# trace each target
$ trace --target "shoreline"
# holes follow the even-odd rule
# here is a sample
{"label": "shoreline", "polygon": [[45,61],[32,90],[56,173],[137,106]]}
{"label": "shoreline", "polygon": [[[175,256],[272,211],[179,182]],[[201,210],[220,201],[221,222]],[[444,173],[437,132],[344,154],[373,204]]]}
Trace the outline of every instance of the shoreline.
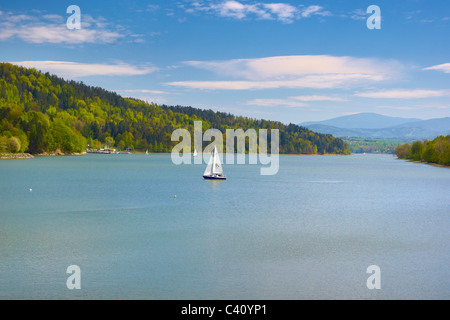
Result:
{"label": "shoreline", "polygon": [[81,156],[86,155],[86,152],[82,153],[72,153],[68,154],[56,152],[52,152],[54,153],[49,153],[31,154],[27,153],[17,154],[0,154],[0,160],[8,160],[25,159],[29,159],[37,157],[47,157],[68,156]]}
{"label": "shoreline", "polygon": [[[44,152],[45,153],[34,154],[30,154],[26,153],[22,154],[0,154],[0,160],[28,159],[36,157],[49,157],[70,156],[82,156],[90,154],[86,152],[80,153],[70,153],[54,152],[50,153]],[[298,155],[307,156],[348,156],[353,154],[307,154],[285,153],[279,153],[279,155],[298,156]],[[147,155],[170,155],[173,153],[162,152],[156,153],[150,152]],[[135,154],[146,155],[146,153],[144,152],[132,152],[128,154]],[[226,155],[229,153],[224,153],[222,154]],[[245,156],[250,155],[246,153]],[[199,156],[201,155],[203,154],[199,154]]]}
{"label": "shoreline", "polygon": [[450,168],[450,166],[449,165],[445,165],[436,163],[427,162],[412,160],[407,159],[397,158],[397,160],[402,160],[414,163],[430,165],[437,167],[446,168]]}
{"label": "shoreline", "polygon": [[45,153],[35,154],[34,155],[34,156],[39,157],[45,157],[62,156],[82,156],[87,154],[86,152],[80,153],[65,153],[55,152],[51,153],[43,152]]}
{"label": "shoreline", "polygon": [[8,160],[23,159],[27,159],[34,158],[34,156],[30,154],[26,153],[22,154],[0,154],[0,160]]}

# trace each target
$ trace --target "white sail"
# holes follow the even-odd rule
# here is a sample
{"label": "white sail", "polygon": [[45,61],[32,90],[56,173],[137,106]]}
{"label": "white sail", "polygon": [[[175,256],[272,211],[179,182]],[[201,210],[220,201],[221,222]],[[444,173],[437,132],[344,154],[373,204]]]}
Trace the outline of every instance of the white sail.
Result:
{"label": "white sail", "polygon": [[196,157],[198,156],[197,150],[195,149],[194,148],[194,152],[193,156]]}
{"label": "white sail", "polygon": [[213,157],[214,159],[213,155],[212,155],[209,160],[207,167],[203,175],[206,176],[212,175],[212,169]]}
{"label": "white sail", "polygon": [[223,174],[223,169],[221,164],[219,155],[216,146],[214,149],[213,166],[212,174]]}

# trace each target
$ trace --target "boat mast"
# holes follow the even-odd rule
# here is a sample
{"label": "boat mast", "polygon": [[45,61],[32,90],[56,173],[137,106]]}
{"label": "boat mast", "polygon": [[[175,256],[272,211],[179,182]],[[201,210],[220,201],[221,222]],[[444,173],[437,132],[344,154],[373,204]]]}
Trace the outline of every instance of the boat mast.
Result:
{"label": "boat mast", "polygon": [[213,172],[215,164],[216,159],[215,158],[215,151],[216,147],[215,146],[213,152],[212,150],[212,155],[213,163],[212,161],[211,171],[210,175],[213,176]]}

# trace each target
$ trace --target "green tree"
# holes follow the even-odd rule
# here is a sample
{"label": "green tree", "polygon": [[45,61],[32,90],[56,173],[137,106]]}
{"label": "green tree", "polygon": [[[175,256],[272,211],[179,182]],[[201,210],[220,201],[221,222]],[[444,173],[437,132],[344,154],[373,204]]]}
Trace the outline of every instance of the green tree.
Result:
{"label": "green tree", "polygon": [[113,148],[115,143],[114,139],[110,136],[107,136],[105,139],[105,147],[108,148]]}
{"label": "green tree", "polygon": [[439,159],[439,155],[438,155],[436,147],[433,141],[428,141],[425,146],[422,153],[422,160],[425,162],[434,163],[438,163]]}
{"label": "green tree", "polygon": [[62,120],[58,120],[54,122],[52,135],[54,136],[53,142],[54,144],[52,150],[60,149],[63,153],[79,153],[85,150],[86,144],[86,139],[76,132],[71,128],[65,125]]}
{"label": "green tree", "polygon": [[51,124],[48,116],[40,112],[31,111],[22,116],[22,126],[25,132],[27,132],[29,144],[28,151],[31,153],[40,153],[51,150],[52,145],[53,137],[51,133]]}
{"label": "green tree", "polygon": [[0,153],[4,153],[8,151],[7,146],[8,138],[4,136],[0,136]]}
{"label": "green tree", "polygon": [[24,132],[20,132],[20,133],[17,138],[18,138],[20,143],[21,147],[19,152],[22,153],[26,152],[26,151],[28,148],[29,144],[27,136]]}
{"label": "green tree", "polygon": [[394,151],[398,158],[402,159],[406,159],[410,157],[411,147],[411,145],[409,144],[404,144],[396,147]]}
{"label": "green tree", "polygon": [[420,141],[415,141],[412,145],[411,149],[410,156],[409,158],[415,161],[420,161],[422,158],[422,154],[424,146],[422,142]]}
{"label": "green tree", "polygon": [[20,146],[20,141],[15,137],[10,137],[7,142],[7,146],[8,152],[12,153],[16,153],[20,151],[21,147]]}

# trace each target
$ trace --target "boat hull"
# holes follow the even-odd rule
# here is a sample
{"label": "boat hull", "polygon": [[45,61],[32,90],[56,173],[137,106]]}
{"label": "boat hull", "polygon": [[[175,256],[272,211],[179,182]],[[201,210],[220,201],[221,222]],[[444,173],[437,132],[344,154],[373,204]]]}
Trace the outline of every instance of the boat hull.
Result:
{"label": "boat hull", "polygon": [[209,180],[226,180],[226,177],[222,176],[223,177],[214,176],[210,176],[204,175],[203,178]]}

